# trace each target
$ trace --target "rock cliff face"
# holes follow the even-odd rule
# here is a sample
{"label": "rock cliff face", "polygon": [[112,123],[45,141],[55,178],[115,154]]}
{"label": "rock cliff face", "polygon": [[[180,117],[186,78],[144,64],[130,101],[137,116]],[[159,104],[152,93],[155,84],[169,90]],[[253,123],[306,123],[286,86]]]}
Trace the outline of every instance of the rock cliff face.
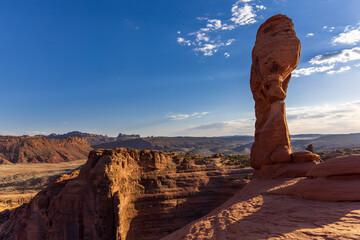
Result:
{"label": "rock cliff face", "polygon": [[146,150],[142,151],[120,148],[111,150],[100,150],[92,151],[87,162],[80,172],[75,172],[69,175],[64,175],[48,186],[48,188],[37,194],[31,202],[14,210],[9,214],[1,216],[0,231],[0,239],[145,239],[158,239],[184,226],[190,222],[206,214],[224,202],[245,185],[244,174],[252,171],[239,168],[220,166],[216,158],[208,162],[201,159],[193,159],[174,153]]}
{"label": "rock cliff face", "polygon": [[[293,160],[300,162],[310,161],[314,158],[319,159],[311,152],[299,154],[292,157],[292,151],[286,118],[284,101],[286,97],[287,88],[291,77],[291,73],[297,66],[300,56],[301,45],[299,39],[297,38],[292,20],[284,15],[279,14],[272,17],[265,21],[260,27],[257,33],[255,45],[252,54],[252,61],[250,85],[255,103],[255,113],[256,117],[255,132],[255,136],[251,151],[251,166],[256,169],[261,169],[262,166],[289,163]],[[265,173],[257,171],[256,177],[262,177]]]}
{"label": "rock cliff face", "polygon": [[0,164],[19,163],[53,163],[87,158],[88,154],[92,149],[86,139],[75,137],[57,140],[53,139],[48,139],[44,137],[24,137],[4,136],[0,136]]}

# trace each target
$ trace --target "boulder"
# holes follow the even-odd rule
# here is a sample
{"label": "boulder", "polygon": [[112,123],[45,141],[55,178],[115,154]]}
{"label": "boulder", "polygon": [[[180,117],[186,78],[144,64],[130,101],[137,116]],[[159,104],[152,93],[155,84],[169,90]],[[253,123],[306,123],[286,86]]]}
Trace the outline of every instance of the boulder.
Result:
{"label": "boulder", "polygon": [[291,154],[291,161],[296,163],[301,162],[305,162],[316,161],[320,159],[320,156],[309,151],[299,151]]}

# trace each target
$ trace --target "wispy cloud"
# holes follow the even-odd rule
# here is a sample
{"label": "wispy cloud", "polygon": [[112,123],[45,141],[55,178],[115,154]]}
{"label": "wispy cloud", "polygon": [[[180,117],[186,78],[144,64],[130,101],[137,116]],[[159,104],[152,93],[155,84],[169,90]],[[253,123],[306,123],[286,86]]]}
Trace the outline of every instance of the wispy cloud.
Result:
{"label": "wispy cloud", "polygon": [[185,130],[185,133],[194,135],[203,136],[216,136],[223,135],[221,136],[230,135],[234,135],[253,134],[254,132],[254,127],[255,119],[236,119],[238,120],[228,121],[224,121],[206,124],[191,127]]}
{"label": "wispy cloud", "polygon": [[307,37],[311,37],[314,36],[314,33],[309,33],[305,36]]}
{"label": "wispy cloud", "polygon": [[328,65],[330,66],[313,67],[303,68],[294,70],[292,73],[292,76],[295,77],[308,76],[314,73],[323,72],[330,70],[334,68],[334,65]]}
{"label": "wispy cloud", "polygon": [[344,72],[352,69],[351,68],[350,66],[345,66],[343,67],[339,68],[341,69],[336,70],[332,70],[327,72],[327,74],[332,74]]}
{"label": "wispy cloud", "polygon": [[172,120],[181,120],[189,118],[199,118],[203,116],[208,114],[210,112],[195,112],[191,114],[181,114],[183,113],[176,114],[172,114],[167,116],[167,118],[171,119]]}
{"label": "wispy cloud", "polygon": [[293,76],[296,77],[308,76],[312,74],[322,72],[326,72],[329,74],[340,73],[346,71],[351,70],[351,66],[344,66],[336,70],[332,70],[335,68],[335,64],[344,63],[360,59],[360,47],[355,47],[351,49],[345,49],[335,52],[318,55],[312,58],[309,62],[312,65],[319,65],[321,66],[303,68],[297,69],[293,71]]}
{"label": "wispy cloud", "polygon": [[[252,24],[257,22],[257,12],[266,9],[266,7],[262,5],[255,4],[253,0],[237,0],[232,6],[230,11],[231,15],[229,18],[223,20],[221,19],[205,17],[199,17],[196,19],[205,25],[197,31],[189,33],[184,36],[178,36],[177,41],[180,45],[185,46],[192,47],[194,52],[202,54],[204,56],[211,56],[215,54],[220,48],[224,48],[231,45],[236,39],[227,39],[223,40],[221,33],[223,31],[230,31],[235,29],[241,26]],[[177,34],[182,34],[179,30]],[[227,54],[223,56],[228,57]]]}
{"label": "wispy cloud", "polygon": [[360,128],[360,121],[354,121],[354,119],[360,119],[360,102],[350,102],[337,105],[330,105],[330,104],[318,106],[301,107],[293,108],[287,108],[287,115],[288,123],[291,134],[306,133],[343,133],[358,132]]}
{"label": "wispy cloud", "polygon": [[332,41],[335,45],[337,43],[346,44],[353,44],[353,45],[359,42],[360,42],[360,26],[353,27],[351,26],[347,26],[344,31],[337,36],[332,39]]}
{"label": "wispy cloud", "polygon": [[[289,128],[291,134],[312,133],[344,133],[359,132],[360,126],[360,121],[354,121],[354,119],[360,119],[360,101],[352,102],[337,104],[339,105],[331,104],[319,105],[288,108],[286,109]],[[246,119],[240,119],[229,121],[223,121],[193,126],[183,130],[181,134],[185,135],[202,136],[246,135],[250,135],[254,134],[255,129],[254,127],[255,119],[251,118]]]}
{"label": "wispy cloud", "polygon": [[328,53],[316,56],[310,60],[311,65],[312,64],[330,64],[340,62],[344,63],[347,62],[360,59],[360,47],[355,47],[351,49],[346,49],[339,51],[331,53]]}

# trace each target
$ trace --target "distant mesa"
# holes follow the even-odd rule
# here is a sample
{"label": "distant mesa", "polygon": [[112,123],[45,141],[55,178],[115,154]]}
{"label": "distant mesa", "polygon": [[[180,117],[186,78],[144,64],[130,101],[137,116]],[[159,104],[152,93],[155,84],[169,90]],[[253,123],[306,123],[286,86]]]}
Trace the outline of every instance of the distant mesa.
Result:
{"label": "distant mesa", "polygon": [[53,133],[49,135],[45,135],[43,136],[52,139],[63,139],[69,137],[79,137],[87,139],[91,146],[104,143],[116,141],[120,141],[132,139],[140,138],[140,134],[133,134],[129,135],[121,133],[116,137],[110,137],[106,135],[85,133],[78,131],[74,131],[67,133],[63,134],[59,134]]}
{"label": "distant mesa", "polygon": [[140,135],[138,134],[133,134],[129,135],[121,133],[119,133],[117,137],[118,138],[140,138]]}

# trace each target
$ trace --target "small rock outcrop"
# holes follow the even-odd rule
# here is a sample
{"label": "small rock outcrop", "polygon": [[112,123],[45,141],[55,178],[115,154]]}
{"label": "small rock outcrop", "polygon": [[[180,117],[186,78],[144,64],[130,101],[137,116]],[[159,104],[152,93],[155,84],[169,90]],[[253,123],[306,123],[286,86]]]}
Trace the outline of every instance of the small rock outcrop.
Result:
{"label": "small rock outcrop", "polygon": [[251,152],[251,166],[259,171],[255,171],[257,177],[263,177],[265,173],[260,171],[262,167],[268,165],[279,165],[274,168],[276,169],[283,164],[294,162],[304,162],[319,159],[318,156],[308,151],[292,155],[292,150],[290,140],[290,136],[286,120],[285,107],[284,101],[286,97],[287,88],[291,77],[291,73],[297,66],[300,56],[301,44],[295,33],[294,26],[291,19],[284,15],[279,14],[272,17],[265,21],[260,27],[257,33],[255,45],[252,52],[252,61],[250,85],[255,103],[255,114],[256,118],[255,129],[255,137]]}
{"label": "small rock outcrop", "polygon": [[314,148],[312,144],[309,144],[306,149],[306,150],[310,152],[315,153]]}
{"label": "small rock outcrop", "polygon": [[103,240],[124,239],[134,239],[153,240],[161,238],[210,212],[230,198],[247,183],[243,179],[245,174],[251,173],[251,169],[244,170],[239,167],[229,166],[220,167],[213,163],[190,158],[175,153],[146,150],[136,150],[119,148],[110,150],[95,150],[90,153],[88,161],[81,170],[59,177],[44,190],[40,192],[27,204],[0,216],[0,239],[52,239],[99,239]]}
{"label": "small rock outcrop", "polygon": [[36,137],[26,137],[4,136],[0,136],[0,164],[23,163],[53,163],[69,161],[87,158],[89,153],[92,149],[89,143],[86,139],[77,137],[71,137],[63,139],[50,139],[38,136]]}

